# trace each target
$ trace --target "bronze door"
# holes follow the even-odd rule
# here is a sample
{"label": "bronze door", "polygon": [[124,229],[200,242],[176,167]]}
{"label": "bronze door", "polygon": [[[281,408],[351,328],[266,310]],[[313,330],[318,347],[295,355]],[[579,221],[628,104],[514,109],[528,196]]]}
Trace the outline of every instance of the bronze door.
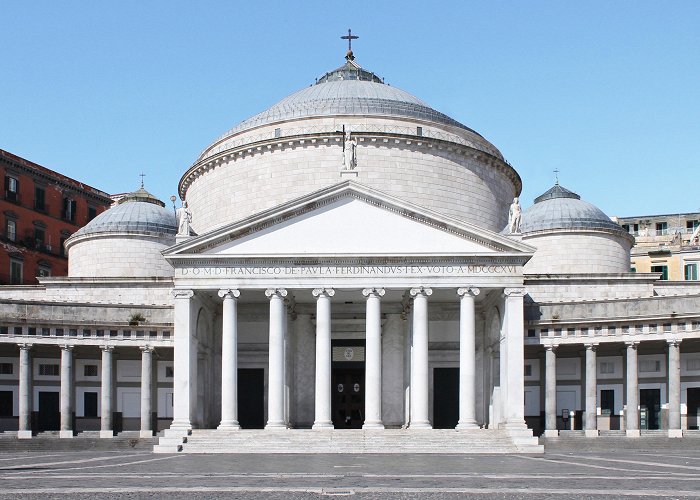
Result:
{"label": "bronze door", "polygon": [[333,424],[336,429],[357,429],[361,428],[364,421],[364,370],[360,369],[339,369],[337,368],[333,370],[332,399],[332,406]]}

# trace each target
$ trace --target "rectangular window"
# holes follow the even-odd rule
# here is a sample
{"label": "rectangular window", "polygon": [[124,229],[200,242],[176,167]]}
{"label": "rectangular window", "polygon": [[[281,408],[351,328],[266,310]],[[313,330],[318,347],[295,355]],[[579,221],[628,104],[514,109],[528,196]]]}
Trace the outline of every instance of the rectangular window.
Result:
{"label": "rectangular window", "polygon": [[95,218],[97,214],[97,210],[95,207],[89,206],[88,207],[88,221],[90,221]]}
{"label": "rectangular window", "polygon": [[15,260],[10,260],[10,283],[13,284],[18,284],[16,285],[22,284],[23,266],[23,262]]}
{"label": "rectangular window", "polygon": [[71,222],[75,222],[76,218],[76,201],[69,198],[63,198],[63,211],[62,215],[64,219]]}
{"label": "rectangular window", "polygon": [[8,175],[5,178],[5,196],[8,200],[15,201],[19,201],[19,184],[18,180],[14,177]]}
{"label": "rectangular window", "polygon": [[613,362],[604,361],[600,361],[600,373],[603,374],[614,374],[615,372],[615,366]]}
{"label": "rectangular window", "polygon": [[684,269],[684,275],[686,281],[694,281],[698,280],[698,263],[691,263],[689,264],[685,264]]}
{"label": "rectangular window", "polygon": [[172,366],[169,365],[165,367],[165,378],[173,378],[174,376],[174,371],[173,366]]}
{"label": "rectangular window", "polygon": [[526,364],[524,367],[524,376],[528,377],[531,376],[532,376],[532,365],[530,364]]}
{"label": "rectangular window", "polygon": [[281,128],[275,128],[274,133],[274,137],[277,138],[281,137]]}
{"label": "rectangular window", "polygon": [[686,361],[686,370],[689,371],[700,371],[700,358],[688,358]]}
{"label": "rectangular window", "polygon": [[34,230],[34,236],[36,247],[37,248],[41,248],[44,246],[45,238],[45,231],[43,228],[35,227]]}
{"label": "rectangular window", "polygon": [[36,276],[39,277],[47,277],[51,276],[51,270],[47,268],[43,267],[38,267],[37,270]]}
{"label": "rectangular window", "polygon": [[98,415],[97,392],[84,392],[84,417],[92,418],[96,418]]}
{"label": "rectangular window", "polygon": [[663,280],[668,280],[668,266],[664,265],[657,265],[655,266],[651,266],[651,272],[654,273],[661,273],[661,275],[660,279]]}
{"label": "rectangular window", "polygon": [[37,210],[44,211],[46,207],[45,206],[45,191],[43,187],[35,186],[35,190],[34,207]]}
{"label": "rectangular window", "polygon": [[59,376],[60,372],[59,364],[39,364],[39,375],[46,376]]}
{"label": "rectangular window", "polygon": [[600,393],[601,397],[601,415],[606,416],[614,415],[614,390],[604,390],[602,389]]}
{"label": "rectangular window", "polygon": [[423,136],[423,128],[421,126],[417,126],[417,135],[419,136]]}
{"label": "rectangular window", "polygon": [[6,226],[6,236],[8,240],[12,241],[16,241],[16,221],[9,219],[7,219]]}
{"label": "rectangular window", "polygon": [[686,223],[686,233],[692,234],[695,230],[700,224],[700,220],[687,220]]}
{"label": "rectangular window", "polygon": [[85,364],[87,365],[84,365],[84,376],[87,377],[97,377],[98,375],[98,366],[93,364],[88,364],[90,365]]}
{"label": "rectangular window", "polygon": [[659,373],[661,370],[661,360],[639,360],[639,373]]}
{"label": "rectangular window", "polygon": [[667,222],[659,222],[655,224],[656,231],[656,235],[668,235],[668,226]]}
{"label": "rectangular window", "polygon": [[13,373],[13,364],[11,363],[0,363],[0,375],[12,375]]}

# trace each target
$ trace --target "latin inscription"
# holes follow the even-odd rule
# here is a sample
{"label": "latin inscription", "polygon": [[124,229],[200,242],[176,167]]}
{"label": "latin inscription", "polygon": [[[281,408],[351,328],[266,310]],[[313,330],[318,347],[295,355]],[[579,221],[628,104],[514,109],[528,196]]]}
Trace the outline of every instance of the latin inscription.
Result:
{"label": "latin inscription", "polygon": [[178,276],[199,277],[233,276],[238,277],[250,276],[254,277],[273,276],[370,276],[376,275],[383,276],[410,276],[437,275],[441,276],[516,275],[518,267],[514,265],[432,265],[422,266],[414,265],[340,266],[315,265],[311,266],[255,266],[233,267],[193,267],[177,268]]}

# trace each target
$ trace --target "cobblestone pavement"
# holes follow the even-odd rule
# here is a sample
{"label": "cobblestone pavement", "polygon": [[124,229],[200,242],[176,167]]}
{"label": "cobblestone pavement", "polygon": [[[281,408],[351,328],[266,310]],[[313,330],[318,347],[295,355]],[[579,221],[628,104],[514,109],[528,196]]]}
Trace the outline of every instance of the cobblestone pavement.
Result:
{"label": "cobblestone pavement", "polygon": [[552,452],[537,456],[457,455],[438,456],[419,455],[156,455],[145,452],[82,452],[4,453],[0,456],[0,498],[106,498],[188,498],[199,499],[222,498],[285,499],[336,497],[408,499],[419,498],[603,498],[647,498],[651,497],[700,498],[700,450],[658,450],[653,452],[630,451],[597,453]]}

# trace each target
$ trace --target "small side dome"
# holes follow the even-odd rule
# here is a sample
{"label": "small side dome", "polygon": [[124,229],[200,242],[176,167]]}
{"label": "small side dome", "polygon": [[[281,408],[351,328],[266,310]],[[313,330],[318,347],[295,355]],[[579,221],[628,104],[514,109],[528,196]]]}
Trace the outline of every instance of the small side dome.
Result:
{"label": "small side dome", "polygon": [[537,252],[524,268],[524,273],[537,274],[620,273],[630,272],[630,250],[634,241],[632,237],[597,207],[581,199],[579,195],[557,184],[535,199],[534,205],[523,211],[521,218],[521,230],[524,242],[537,248]]}
{"label": "small side dome", "polygon": [[65,244],[69,259],[69,277],[118,277],[173,276],[173,268],[163,257],[161,253],[164,249],[175,244],[177,229],[176,217],[173,211],[167,210],[164,203],[148,192],[143,187],[123,197],[117,205],[102,213],[70,237]]}

